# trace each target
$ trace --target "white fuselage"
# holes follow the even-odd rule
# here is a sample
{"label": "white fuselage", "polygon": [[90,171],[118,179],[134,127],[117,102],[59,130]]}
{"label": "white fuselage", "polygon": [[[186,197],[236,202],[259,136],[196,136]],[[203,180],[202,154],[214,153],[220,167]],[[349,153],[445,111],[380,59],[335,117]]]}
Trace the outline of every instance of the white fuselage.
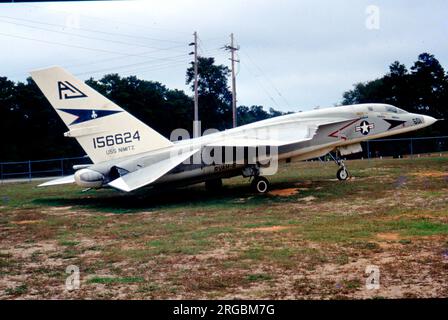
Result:
{"label": "white fuselage", "polygon": [[[63,135],[76,139],[93,163],[76,171],[74,175],[45,182],[39,186],[48,186],[73,183],[86,188],[110,187],[127,192],[155,184],[174,183],[189,184],[208,180],[207,185],[220,184],[220,178],[242,175],[246,177],[256,177],[257,190],[264,193],[268,188],[267,179],[261,176],[276,174],[279,163],[284,160],[305,160],[321,156],[336,149],[343,155],[362,151],[359,142],[415,130],[431,125],[436,119],[422,115],[409,113],[393,106],[382,104],[365,104],[335,107],[280,116],[231,129],[177,142],[171,141],[61,67],[54,66],[29,72],[33,79],[69,130]],[[347,178],[347,173],[337,178]],[[181,129],[173,133],[188,131]]]}
{"label": "white fuselage", "polygon": [[[240,138],[263,139],[287,141],[292,142],[278,147],[276,156],[279,163],[286,159],[305,160],[322,156],[336,149],[344,150],[346,146],[355,145],[363,141],[394,135],[416,130],[433,124],[437,119],[424,115],[409,113],[395,107],[383,104],[360,104],[322,109],[285,115],[260,121],[235,128],[191,139],[176,142],[170,147],[122,159],[118,164],[115,160],[113,164],[131,172],[140,167],[144,167],[158,160],[166,158],[181,151],[197,149],[201,150],[208,145],[228,141],[233,142]],[[153,183],[160,184],[174,182],[193,183],[219,177],[228,177],[241,175],[241,169],[246,165],[232,161],[216,164],[205,164],[201,162],[194,164],[182,164]],[[105,162],[89,167],[106,175],[113,163]]]}

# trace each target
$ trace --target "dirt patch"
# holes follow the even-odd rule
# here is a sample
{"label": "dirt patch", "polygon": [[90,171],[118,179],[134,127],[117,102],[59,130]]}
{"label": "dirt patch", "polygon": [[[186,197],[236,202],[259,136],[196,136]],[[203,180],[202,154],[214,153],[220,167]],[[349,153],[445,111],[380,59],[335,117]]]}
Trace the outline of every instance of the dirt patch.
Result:
{"label": "dirt patch", "polygon": [[302,198],[298,199],[298,201],[301,201],[308,202],[316,200],[317,198],[313,196],[309,196]]}
{"label": "dirt patch", "polygon": [[249,231],[254,232],[274,232],[284,230],[290,228],[286,226],[270,226],[268,227],[264,227],[252,228],[248,229]]}
{"label": "dirt patch", "polygon": [[20,210],[15,213],[14,212],[11,221],[13,223],[18,223],[21,221],[26,221],[41,220],[44,216],[42,213],[34,211],[28,210]]}
{"label": "dirt patch", "polygon": [[[221,247],[223,248],[218,248],[207,252],[195,255],[194,257],[199,260],[225,260],[232,256],[229,252],[229,247]],[[181,266],[185,268],[185,264],[181,264]]]}
{"label": "dirt patch", "polygon": [[416,172],[412,174],[419,177],[434,177],[432,178],[448,177],[448,173],[447,172],[439,171],[425,171],[421,172]]}
{"label": "dirt patch", "polygon": [[270,195],[279,196],[291,196],[296,194],[299,192],[298,188],[287,188],[285,189],[273,190],[269,192]]}
{"label": "dirt patch", "polygon": [[51,252],[57,250],[57,246],[55,241],[42,241],[38,243],[24,244],[17,244],[16,246],[8,248],[9,249],[3,248],[4,252],[11,254],[14,257],[20,259],[26,259],[30,257],[33,253],[38,252],[44,253]]}
{"label": "dirt patch", "polygon": [[378,239],[382,240],[391,241],[396,241],[400,240],[399,234],[397,233],[379,233],[376,235]]}
{"label": "dirt patch", "polygon": [[28,224],[33,224],[43,222],[43,220],[23,220],[19,221],[11,221],[11,223],[19,225]]}

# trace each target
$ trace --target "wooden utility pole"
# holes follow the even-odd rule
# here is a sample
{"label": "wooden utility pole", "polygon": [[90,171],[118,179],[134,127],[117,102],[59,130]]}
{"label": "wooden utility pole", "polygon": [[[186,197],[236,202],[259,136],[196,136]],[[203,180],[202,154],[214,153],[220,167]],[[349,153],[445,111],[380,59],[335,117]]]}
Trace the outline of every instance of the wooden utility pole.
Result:
{"label": "wooden utility pole", "polygon": [[239,50],[239,47],[235,47],[234,44],[234,39],[233,34],[234,33],[230,34],[230,44],[229,46],[225,46],[225,49],[229,50],[231,53],[231,59],[230,57],[231,62],[232,84],[232,107],[233,123],[233,127],[237,127],[237,117],[236,102],[237,104],[236,95],[236,87],[235,66],[235,62],[239,62],[240,61],[235,59],[235,51]]}
{"label": "wooden utility pole", "polygon": [[193,42],[188,45],[193,46],[194,46],[194,51],[189,54],[194,54],[194,60],[193,64],[194,68],[194,111],[193,132],[193,137],[198,137],[200,134],[199,129],[198,108],[198,65],[197,42],[198,44],[197,38],[197,34],[196,30],[193,34],[194,38],[194,42]]}

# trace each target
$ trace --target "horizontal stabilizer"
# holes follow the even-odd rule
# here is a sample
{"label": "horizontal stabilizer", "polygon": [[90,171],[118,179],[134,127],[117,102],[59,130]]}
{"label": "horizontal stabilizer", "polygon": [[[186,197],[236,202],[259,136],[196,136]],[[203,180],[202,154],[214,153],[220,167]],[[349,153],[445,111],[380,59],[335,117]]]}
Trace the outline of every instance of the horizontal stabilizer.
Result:
{"label": "horizontal stabilizer", "polygon": [[114,180],[107,185],[117,189],[127,192],[129,192],[152,183],[186,160],[199,150],[194,150],[189,152],[185,152],[178,155],[172,156],[170,158],[160,161],[138,170],[132,172]]}
{"label": "horizontal stabilizer", "polygon": [[49,181],[38,185],[38,187],[42,187],[49,186],[65,184],[70,184],[75,182],[74,177],[74,175],[69,175],[71,176],[67,176]]}

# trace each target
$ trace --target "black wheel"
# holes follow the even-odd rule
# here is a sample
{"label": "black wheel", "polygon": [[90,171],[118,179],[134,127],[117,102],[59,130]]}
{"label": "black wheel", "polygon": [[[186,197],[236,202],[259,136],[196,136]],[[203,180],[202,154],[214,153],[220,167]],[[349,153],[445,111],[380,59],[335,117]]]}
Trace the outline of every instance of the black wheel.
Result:
{"label": "black wheel", "polygon": [[252,189],[256,192],[261,193],[265,193],[269,190],[270,184],[268,180],[264,177],[259,176],[254,178],[251,184]]}
{"label": "black wheel", "polygon": [[349,176],[348,172],[345,167],[341,168],[337,171],[337,178],[342,181],[348,180],[347,179]]}
{"label": "black wheel", "polygon": [[205,181],[205,187],[207,191],[213,192],[218,191],[222,189],[222,179],[211,179],[213,180],[209,180]]}

